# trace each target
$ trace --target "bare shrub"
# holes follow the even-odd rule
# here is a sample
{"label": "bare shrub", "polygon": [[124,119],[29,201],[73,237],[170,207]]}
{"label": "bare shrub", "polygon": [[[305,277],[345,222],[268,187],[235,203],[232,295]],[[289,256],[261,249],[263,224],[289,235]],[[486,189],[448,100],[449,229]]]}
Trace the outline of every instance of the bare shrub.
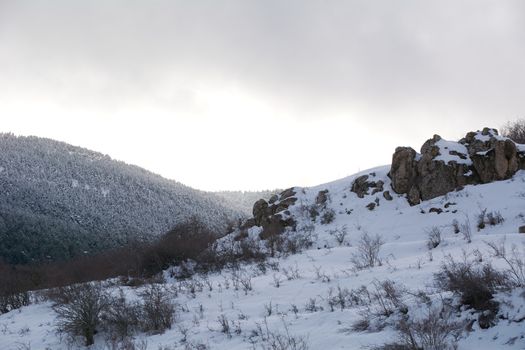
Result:
{"label": "bare shrub", "polygon": [[257,324],[256,329],[251,332],[251,335],[249,340],[253,347],[253,349],[270,350],[308,350],[309,347],[307,338],[303,336],[292,335],[289,330],[289,328],[284,319],[282,320],[283,326],[280,328],[284,331],[282,332],[275,331],[270,329],[265,318],[263,325]]}
{"label": "bare shrub", "polygon": [[333,222],[335,218],[335,211],[332,209],[331,208],[324,210],[324,211],[321,217],[321,224],[325,225]]}
{"label": "bare shrub", "polygon": [[241,276],[240,282],[242,286],[242,288],[246,296],[248,293],[248,291],[250,291],[253,289],[251,280],[251,276],[247,275],[249,274],[245,274]]}
{"label": "bare shrub", "polygon": [[219,317],[218,315],[218,322],[220,327],[220,331],[225,334],[229,337],[231,337],[231,330],[230,323],[227,317],[223,314],[222,313]]}
{"label": "bare shrub", "polygon": [[332,288],[329,289],[327,301],[332,313],[337,305],[341,310],[343,310],[348,307],[350,307],[353,303],[353,296],[351,291],[338,285],[336,289]]}
{"label": "bare shrub", "polygon": [[486,221],[489,225],[494,226],[500,224],[504,222],[504,218],[503,217],[499,211],[493,211],[495,212],[491,212],[487,213]]}
{"label": "bare shrub", "polygon": [[271,300],[270,302],[266,304],[266,303],[264,304],[265,316],[271,316],[273,313],[274,308],[273,307]]}
{"label": "bare shrub", "polygon": [[273,283],[274,287],[278,288],[280,287],[283,280],[279,275],[275,274],[273,274]]}
{"label": "bare shrub", "polygon": [[320,214],[319,211],[318,206],[314,204],[310,205],[303,204],[300,206],[300,210],[305,217],[309,217],[312,222],[315,222],[317,218]]}
{"label": "bare shrub", "polygon": [[375,290],[371,292],[371,296],[373,301],[375,301],[378,306],[376,313],[376,315],[386,316],[387,317],[393,314],[397,309],[403,313],[406,311],[406,307],[402,300],[404,289],[396,285],[393,281],[389,280],[385,280],[383,281],[374,281],[373,284]]}
{"label": "bare shrub", "polygon": [[56,325],[59,331],[64,332],[72,336],[81,336],[84,338],[86,347],[94,344],[94,336],[101,322],[100,316],[102,312],[108,305],[108,298],[100,283],[88,283],[81,285],[73,285],[66,287],[59,288],[58,292],[55,296],[53,308],[57,315],[57,321]]}
{"label": "bare shrub", "polygon": [[342,227],[336,227],[336,228],[329,231],[329,234],[333,236],[336,240],[337,243],[341,246],[344,242],[347,235],[348,234],[347,225],[343,225]]}
{"label": "bare shrub", "polygon": [[470,220],[466,214],[465,220],[460,226],[460,230],[463,236],[463,238],[468,242],[466,243],[471,243],[472,241],[472,237]]}
{"label": "bare shrub", "polygon": [[365,307],[359,312],[360,316],[349,328],[353,331],[377,331],[381,330],[387,326],[390,318],[393,314],[404,315],[409,311],[403,301],[403,297],[406,291],[403,287],[397,286],[394,282],[389,280],[379,281],[373,281],[373,289],[369,290],[364,286],[357,290],[352,290],[350,294],[351,298],[351,302],[355,305],[364,305]]}
{"label": "bare shrub", "polygon": [[461,232],[459,223],[457,219],[454,219],[452,222],[453,231],[456,235],[457,234]]}
{"label": "bare shrub", "polygon": [[[397,349],[404,349],[417,350],[421,349],[444,350],[453,350],[457,348],[457,342],[463,328],[464,324],[454,320],[450,308],[440,307],[429,307],[424,316],[420,318],[411,318],[405,317],[399,322],[397,328],[400,338]],[[397,348],[387,348],[391,350]]]}
{"label": "bare shrub", "polygon": [[103,350],[147,350],[147,345],[148,345],[147,341],[143,339],[141,340],[136,340],[130,337],[127,337],[123,339],[112,339],[106,340]]}
{"label": "bare shrub", "polygon": [[451,291],[460,296],[462,304],[467,305],[477,310],[493,310],[497,305],[492,301],[493,295],[499,288],[505,287],[509,284],[507,278],[504,274],[497,271],[488,263],[482,264],[475,262],[470,262],[465,259],[459,262],[454,260],[451,256],[449,256],[442,265],[439,272],[434,275],[434,278],[438,287],[445,291]]}
{"label": "bare shrub", "polygon": [[139,328],[140,322],[140,305],[127,301],[122,290],[121,289],[118,296],[108,298],[108,305],[101,317],[106,331],[109,333],[110,339],[122,342],[129,338]]}
{"label": "bare shrub", "polygon": [[240,260],[245,261],[263,261],[266,256],[263,251],[262,251],[258,241],[253,238],[247,238],[242,240],[241,240],[239,245],[241,250],[240,255]]}
{"label": "bare shrub", "polygon": [[281,236],[281,239],[276,247],[276,251],[280,253],[285,255],[290,254],[296,254],[312,246],[313,242],[313,237],[311,233],[303,231],[299,231],[295,232],[289,232],[285,235]]}
{"label": "bare shrub", "polygon": [[487,209],[484,209],[480,211],[480,212],[477,216],[477,225],[478,231],[485,228],[487,224],[494,226],[500,224],[504,222],[504,218],[503,217],[499,211],[495,211],[489,212],[487,214]]}
{"label": "bare shrub", "polygon": [[142,320],[142,329],[147,332],[160,333],[164,332],[166,329],[170,329],[174,319],[175,310],[175,306],[171,299],[169,291],[162,286],[157,284],[151,284],[140,293],[142,300],[142,312],[141,316]]}
{"label": "bare shrub", "polygon": [[525,144],[525,119],[519,119],[515,121],[510,121],[505,124],[501,129],[501,133],[502,135],[511,139],[517,143]]}
{"label": "bare shrub", "polygon": [[362,269],[377,266],[377,265],[381,266],[381,260],[379,256],[380,249],[384,243],[382,237],[378,235],[370,236],[368,233],[364,232],[361,236],[359,241],[357,245],[357,252],[352,255],[351,260],[355,268]]}
{"label": "bare shrub", "polygon": [[491,252],[492,256],[503,260],[506,264],[508,268],[508,276],[510,280],[511,284],[517,287],[525,287],[525,252],[520,253],[516,245],[514,243],[511,247],[510,252],[506,250],[505,245],[505,240],[500,241],[502,242],[497,243],[487,242],[486,244],[491,248]]}
{"label": "bare shrub", "polygon": [[291,266],[288,268],[283,267],[282,269],[282,273],[285,275],[286,279],[290,281],[291,280],[300,279],[301,277],[299,269],[297,263],[293,266]]}
{"label": "bare shrub", "polygon": [[322,311],[323,309],[322,307],[317,304],[317,300],[314,296],[314,298],[309,298],[309,299],[305,305],[305,310],[308,312],[313,312]]}
{"label": "bare shrub", "polygon": [[324,271],[321,266],[319,266],[313,265],[316,278],[316,279],[321,281],[324,283],[329,283],[331,280],[329,274]]}
{"label": "bare shrub", "polygon": [[438,226],[433,226],[432,228],[427,231],[428,238],[427,241],[427,245],[428,249],[432,249],[436,248],[440,244],[442,240],[441,235],[441,231]]}

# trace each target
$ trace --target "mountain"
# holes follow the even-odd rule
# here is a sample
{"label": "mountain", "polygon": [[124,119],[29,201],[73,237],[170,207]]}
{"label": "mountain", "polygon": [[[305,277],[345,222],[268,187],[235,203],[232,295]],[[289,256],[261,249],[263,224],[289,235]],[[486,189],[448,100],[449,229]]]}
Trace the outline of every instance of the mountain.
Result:
{"label": "mountain", "polygon": [[[152,330],[139,325],[124,341],[111,343],[109,326],[100,324],[93,347],[157,349],[261,349],[298,350],[337,349],[514,350],[525,349],[525,171],[522,161],[525,148],[488,129],[471,134],[457,143],[433,136],[419,152],[400,147],[394,152],[393,163],[314,187],[292,187],[254,204],[252,217],[231,233],[219,239],[211,251],[216,259],[239,259],[219,270],[212,269],[188,276],[196,262],[171,267],[163,273],[164,283],[136,287],[116,286],[113,280],[104,285],[107,290],[134,307],[145,308],[152,293],[163,296],[164,306],[175,312],[174,320],[161,330]],[[84,349],[82,336],[67,342],[56,332],[57,316],[50,302],[46,300],[0,315],[3,326],[0,348],[14,350],[21,348]]]}
{"label": "mountain", "polygon": [[0,257],[10,263],[27,263],[32,261],[59,260],[86,253],[90,254],[112,247],[117,247],[131,240],[148,240],[171,229],[174,225],[194,215],[211,227],[222,231],[230,221],[244,216],[242,212],[230,208],[225,200],[210,193],[198,191],[135,166],[111,159],[109,156],[49,139],[34,137],[18,137],[11,134],[0,134]]}

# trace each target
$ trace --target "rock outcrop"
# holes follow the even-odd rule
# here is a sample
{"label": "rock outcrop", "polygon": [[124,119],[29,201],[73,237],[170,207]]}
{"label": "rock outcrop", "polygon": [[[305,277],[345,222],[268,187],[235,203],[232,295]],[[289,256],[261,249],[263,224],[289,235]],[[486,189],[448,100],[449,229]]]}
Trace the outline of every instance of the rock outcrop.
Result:
{"label": "rock outcrop", "polygon": [[248,220],[243,226],[243,228],[247,228],[255,226],[259,226],[263,228],[261,235],[261,239],[265,239],[272,235],[282,233],[288,227],[294,227],[296,224],[295,220],[286,213],[289,207],[293,205],[297,200],[294,188],[290,188],[277,195],[272,196],[268,202],[263,199],[258,200],[253,207],[253,218]]}
{"label": "rock outcrop", "polygon": [[442,139],[439,135],[435,135],[424,143],[419,154],[410,147],[399,147],[395,150],[389,175],[392,181],[392,189],[399,194],[406,194],[409,202],[414,205],[426,200],[440,196],[469,184],[478,184],[507,179],[513,176],[520,169],[525,169],[525,147],[515,144],[512,140],[499,136],[497,130],[484,127],[482,131],[470,132],[458,142],[452,142]]}
{"label": "rock outcrop", "polygon": [[351,190],[352,192],[356,193],[359,198],[364,198],[364,196],[370,194],[369,191],[371,190],[373,194],[383,191],[384,182],[380,180],[376,181],[369,181],[369,176],[376,176],[372,173],[368,175],[363,175],[359,177],[353,182]]}

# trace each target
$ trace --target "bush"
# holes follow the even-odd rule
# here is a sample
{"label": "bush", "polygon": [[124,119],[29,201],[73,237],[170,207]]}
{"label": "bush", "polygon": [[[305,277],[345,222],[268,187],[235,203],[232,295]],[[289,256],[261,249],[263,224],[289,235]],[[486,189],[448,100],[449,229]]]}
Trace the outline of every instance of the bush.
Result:
{"label": "bush", "polygon": [[166,329],[170,329],[173,322],[175,311],[175,306],[172,302],[170,293],[162,286],[157,284],[151,284],[139,294],[142,298],[142,329],[147,332],[160,333],[164,332]]}
{"label": "bush", "polygon": [[478,231],[485,228],[486,214],[487,209],[482,209],[478,215],[477,216],[477,225]]}
{"label": "bush", "polygon": [[487,215],[487,223],[492,226],[494,226],[500,224],[504,222],[504,218],[503,217],[499,211],[494,211],[496,212],[489,212]]}
{"label": "bush", "polygon": [[354,331],[377,331],[382,329],[387,326],[390,316],[395,314],[400,315],[405,315],[408,311],[407,307],[403,301],[405,290],[403,287],[398,286],[391,280],[377,281],[373,282],[374,290],[368,290],[364,285],[361,289],[350,292],[351,300],[354,305],[366,305],[365,309],[361,310],[359,319],[352,324],[350,329]]}
{"label": "bush", "polygon": [[288,326],[284,320],[281,320],[283,324],[281,328],[282,332],[270,330],[265,317],[264,325],[258,324],[255,330],[253,330],[249,340],[253,347],[253,349],[270,350],[308,350],[309,346],[307,338],[303,336],[292,335],[289,330]]}
{"label": "bush", "polygon": [[487,223],[488,225],[494,226],[500,224],[504,222],[504,219],[500,212],[498,211],[491,212],[487,213],[487,209],[482,209],[484,210],[481,210],[477,217],[477,225],[478,231],[485,228]]}
{"label": "bush", "polygon": [[0,263],[0,314],[6,313],[12,310],[17,309],[30,303],[29,293],[27,291],[30,286],[24,275],[19,273],[15,268]]}
{"label": "bush", "polygon": [[454,234],[456,234],[460,233],[461,229],[460,231],[460,225],[457,219],[455,219],[452,221],[452,225]]}
{"label": "bush", "polygon": [[162,271],[171,265],[185,261],[189,259],[196,260],[209,248],[218,236],[194,216],[187,221],[180,223],[167,233],[156,243],[149,247],[143,255],[141,264],[142,270],[146,275],[153,275]]}
{"label": "bush", "polygon": [[463,323],[452,319],[452,314],[449,308],[439,307],[430,307],[424,316],[416,319],[412,318],[403,318],[397,327],[400,337],[400,343],[401,347],[390,349],[410,349],[417,350],[421,349],[444,350],[452,350],[457,348],[457,341],[463,328]]}
{"label": "bush", "polygon": [[332,209],[326,209],[323,213],[321,217],[321,224],[325,224],[323,225],[329,224],[333,222],[335,218],[335,211]]}
{"label": "bush", "polygon": [[361,236],[357,246],[357,252],[351,256],[351,261],[357,269],[362,269],[376,266],[377,265],[381,266],[381,260],[379,254],[381,247],[384,243],[382,237],[378,235],[372,236],[365,232]]}
{"label": "bush", "polygon": [[451,291],[460,296],[462,304],[467,305],[477,310],[493,310],[496,306],[492,299],[495,292],[499,289],[508,286],[508,280],[506,275],[497,271],[489,264],[482,264],[465,261],[457,262],[450,255],[447,260],[443,263],[439,272],[435,274],[435,280],[438,287],[445,291]]}
{"label": "bush", "polygon": [[470,220],[467,215],[465,218],[465,220],[460,226],[460,231],[462,232],[463,238],[468,242],[466,243],[471,243],[472,241],[472,237]]}
{"label": "bush", "polygon": [[505,239],[499,243],[486,243],[491,249],[492,256],[501,259],[506,263],[508,270],[508,274],[511,284],[517,287],[525,287],[525,254],[520,254],[516,245],[511,246],[510,252],[506,250],[505,245]]}
{"label": "bush", "polygon": [[433,249],[437,247],[441,242],[441,231],[437,226],[433,226],[427,233],[428,235],[427,245],[428,249]]}
{"label": "bush", "polygon": [[88,283],[86,284],[69,286],[60,288],[54,296],[54,303],[53,308],[57,315],[57,327],[59,331],[64,332],[72,336],[81,336],[84,338],[86,347],[94,344],[94,336],[101,322],[100,314],[108,307],[108,297],[100,283]]}
{"label": "bush", "polygon": [[337,242],[340,246],[343,244],[348,233],[347,226],[348,225],[344,225],[341,227],[337,227],[334,229],[329,231],[329,234],[335,238]]}
{"label": "bush", "polygon": [[525,119],[521,119],[511,122],[510,121],[501,128],[501,133],[502,135],[511,139],[517,143],[525,144]]}
{"label": "bush", "polygon": [[136,303],[131,303],[127,301],[122,291],[121,290],[119,296],[109,298],[108,307],[101,317],[106,331],[108,332],[111,339],[123,342],[131,336],[138,329],[140,322],[140,306]]}

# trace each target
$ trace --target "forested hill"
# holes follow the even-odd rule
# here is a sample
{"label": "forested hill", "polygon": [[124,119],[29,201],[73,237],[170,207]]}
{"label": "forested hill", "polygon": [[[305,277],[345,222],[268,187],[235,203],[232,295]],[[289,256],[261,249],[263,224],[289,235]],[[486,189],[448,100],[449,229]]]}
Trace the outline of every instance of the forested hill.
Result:
{"label": "forested hill", "polygon": [[106,155],[45,138],[16,136],[12,134],[0,134],[0,258],[12,263],[26,263],[34,261],[67,259],[80,253],[89,254],[120,245],[132,239],[148,239],[167,231],[177,223],[194,215],[211,227],[222,230],[230,220],[239,218],[242,214],[226,205],[224,200],[212,194],[196,190],[137,167],[112,159]]}

